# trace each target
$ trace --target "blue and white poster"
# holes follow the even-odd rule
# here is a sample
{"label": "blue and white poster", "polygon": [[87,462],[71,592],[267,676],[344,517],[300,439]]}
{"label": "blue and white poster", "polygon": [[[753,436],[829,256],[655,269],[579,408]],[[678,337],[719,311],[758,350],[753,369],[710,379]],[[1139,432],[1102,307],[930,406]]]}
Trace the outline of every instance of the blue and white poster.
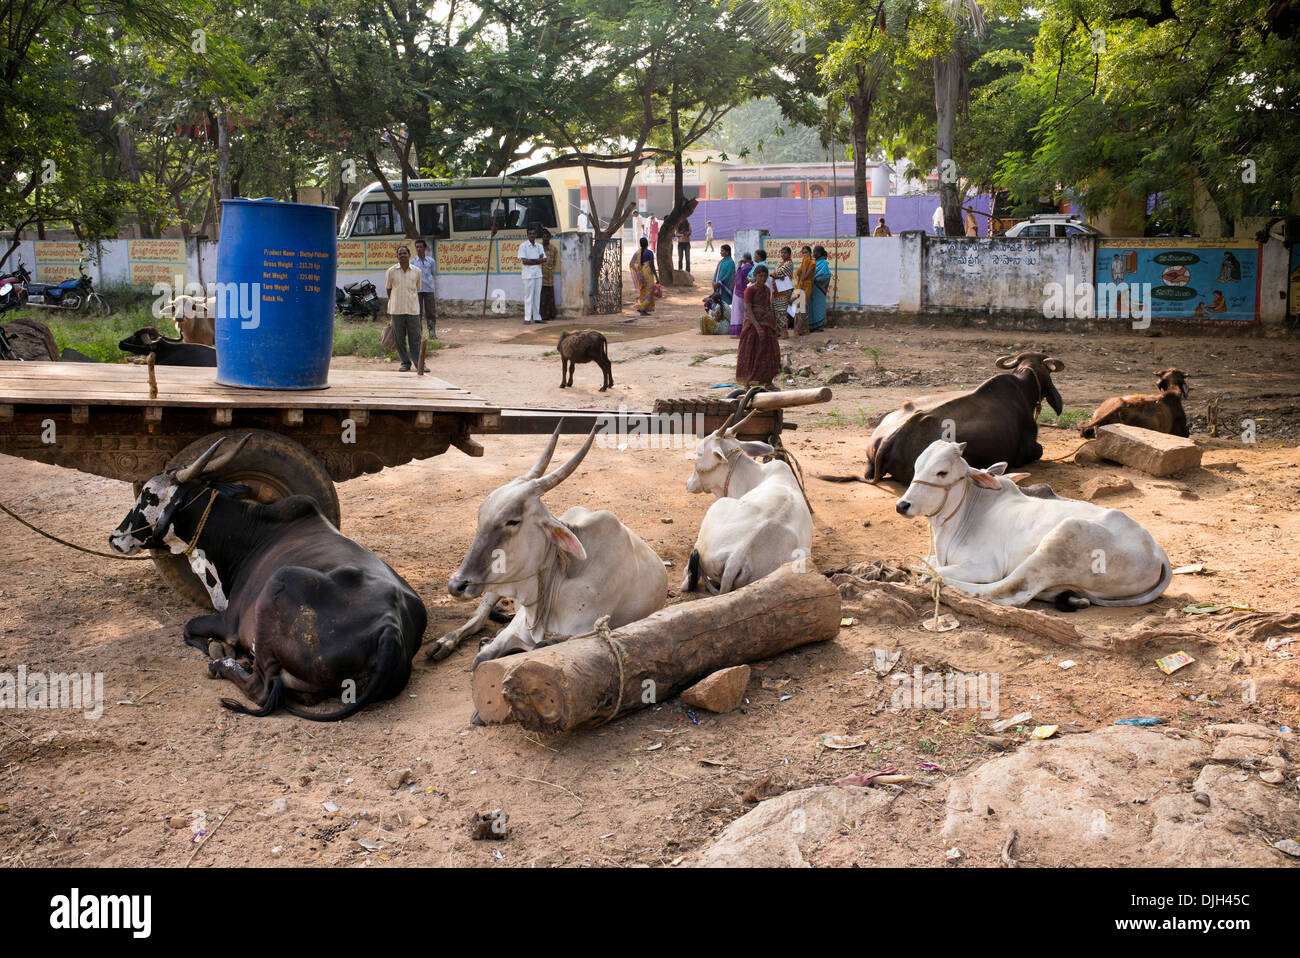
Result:
{"label": "blue and white poster", "polygon": [[1202,322],[1258,322],[1259,247],[1253,240],[1174,238],[1103,238],[1098,241],[1095,268],[1098,287],[1097,312],[1098,318],[1118,318],[1128,315],[1108,308],[1106,298],[1099,293],[1105,284],[1126,285],[1142,298],[1149,298],[1151,319]]}

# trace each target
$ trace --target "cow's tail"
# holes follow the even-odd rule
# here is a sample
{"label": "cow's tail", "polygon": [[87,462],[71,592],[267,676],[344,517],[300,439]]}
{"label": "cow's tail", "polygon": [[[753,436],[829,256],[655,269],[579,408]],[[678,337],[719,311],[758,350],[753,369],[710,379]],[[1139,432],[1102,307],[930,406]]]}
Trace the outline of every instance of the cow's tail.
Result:
{"label": "cow's tail", "polygon": [[1089,599],[1093,605],[1104,606],[1134,606],[1147,604],[1155,600],[1166,590],[1172,579],[1172,568],[1167,556],[1162,561],[1162,571],[1160,579],[1155,586],[1145,592],[1135,596],[1112,599]]}
{"label": "cow's tail", "polygon": [[256,709],[251,709],[239,701],[229,698],[221,698],[221,705],[228,710],[241,714],[257,717],[264,717],[269,715],[284,704],[284,686],[282,678],[278,674],[268,679],[266,696],[260,708]]}
{"label": "cow's tail", "polygon": [[698,551],[693,548],[688,561],[686,587],[685,591],[693,592],[697,591],[699,582],[700,572],[700,563]]}

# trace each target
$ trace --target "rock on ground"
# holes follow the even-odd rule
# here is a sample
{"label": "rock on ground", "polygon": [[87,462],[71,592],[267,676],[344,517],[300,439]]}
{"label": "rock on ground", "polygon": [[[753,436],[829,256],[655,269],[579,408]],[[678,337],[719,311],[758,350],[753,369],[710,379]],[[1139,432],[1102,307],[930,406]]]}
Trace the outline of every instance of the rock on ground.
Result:
{"label": "rock on ground", "polygon": [[[1254,724],[1209,726],[1202,738],[1165,729],[1118,727],[1028,743],[951,780],[946,797],[947,810],[939,841],[942,847],[962,849],[961,865],[1000,866],[1001,850],[1012,830],[1018,832],[1012,855],[1018,864],[1039,866],[1300,867],[1300,862],[1278,845],[1300,834],[1300,794],[1294,786],[1300,749],[1296,736]],[[884,841],[907,842],[891,825],[891,793],[885,790],[820,786],[786,793],[762,803],[727,827],[714,844],[692,858],[691,864],[705,866],[807,866],[816,862],[819,847],[855,826],[847,840],[868,843],[874,850]],[[1283,770],[1284,784],[1273,786],[1260,779],[1260,770]],[[843,840],[835,844],[838,862],[845,863]]]}
{"label": "rock on ground", "polygon": [[703,708],[714,713],[725,713],[733,710],[742,704],[751,671],[749,665],[741,665],[716,671],[681,693],[682,703],[687,706]]}
{"label": "rock on ground", "polygon": [[811,867],[804,854],[812,848],[837,836],[842,828],[870,816],[886,817],[891,797],[888,793],[869,788],[819,786],[790,792],[760,803],[756,808],[730,824],[713,845],[697,856],[690,864],[701,867]]}
{"label": "rock on ground", "polygon": [[1112,424],[1098,428],[1095,452],[1102,458],[1118,462],[1157,477],[1167,476],[1200,466],[1203,451],[1190,439],[1157,432],[1130,425]]}
{"label": "rock on ground", "polygon": [[1081,495],[1083,499],[1090,501],[1131,491],[1135,488],[1132,481],[1124,477],[1115,477],[1099,476],[1087,480],[1081,488]]}

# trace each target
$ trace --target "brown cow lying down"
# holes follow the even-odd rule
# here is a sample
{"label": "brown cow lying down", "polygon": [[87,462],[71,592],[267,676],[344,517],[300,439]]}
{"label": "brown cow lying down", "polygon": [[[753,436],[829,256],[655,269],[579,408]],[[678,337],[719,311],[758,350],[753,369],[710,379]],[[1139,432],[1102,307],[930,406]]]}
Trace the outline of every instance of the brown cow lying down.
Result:
{"label": "brown cow lying down", "polygon": [[1109,398],[1097,408],[1092,419],[1080,427],[1081,436],[1095,439],[1098,427],[1110,424],[1125,424],[1184,437],[1190,436],[1182,400],[1189,394],[1185,373],[1179,369],[1172,367],[1158,372],[1157,386],[1162,391],[1158,394],[1138,394]]}
{"label": "brown cow lying down", "polygon": [[1027,352],[998,358],[994,364],[1002,371],[970,391],[954,391],[920,397],[883,417],[868,442],[865,480],[874,483],[891,476],[904,483],[912,482],[914,464],[918,456],[934,441],[941,439],[966,443],[966,461],[980,469],[1005,461],[1013,468],[1035,461],[1043,454],[1037,439],[1037,419],[1042,403],[1046,402],[1060,415],[1063,401],[1052,380],[1052,374],[1064,370],[1064,363],[1041,353]]}

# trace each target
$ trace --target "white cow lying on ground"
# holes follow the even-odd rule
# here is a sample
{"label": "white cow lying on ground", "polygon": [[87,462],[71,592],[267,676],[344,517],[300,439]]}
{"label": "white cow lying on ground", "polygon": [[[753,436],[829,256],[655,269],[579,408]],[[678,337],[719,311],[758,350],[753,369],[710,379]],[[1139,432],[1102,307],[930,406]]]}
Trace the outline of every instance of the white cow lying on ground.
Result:
{"label": "white cow lying on ground", "polygon": [[1120,511],[1069,499],[1028,497],[1015,485],[1015,477],[999,476],[1006,463],[998,463],[987,471],[973,470],[961,456],[966,444],[936,440],[916,460],[914,478],[895,508],[900,515],[928,517],[933,531],[936,554],[928,560],[945,584],[1003,605],[1020,606],[1033,599],[1055,602],[1065,612],[1085,605],[1124,606],[1147,604],[1163,594],[1171,579],[1171,565],[1164,551],[1141,525]]}
{"label": "white cow lying on ground", "polygon": [[787,563],[810,557],[813,532],[812,516],[791,466],[780,459],[761,464],[750,457],[771,454],[774,447],[764,442],[738,440],[733,437],[750,417],[733,426],[728,422],[698,443],[695,469],[686,486],[689,493],[707,492],[719,497],[708,509],[699,531],[680,590],[695,591],[701,579],[711,595],[725,594],[762,578]]}
{"label": "white cow lying on ground", "polygon": [[609,628],[617,628],[647,616],[666,605],[667,579],[662,561],[648,545],[607,510],[591,511],[575,505],[556,520],[540,498],[574,472],[594,443],[595,426],[581,449],[557,471],[544,476],[560,435],[558,426],[545,452],[529,472],[493,491],[479,506],[476,536],[461,565],[449,580],[448,590],[455,597],[484,599],[469,623],[438,640],[429,657],[441,658],[453,651],[459,641],[482,625],[497,597],[514,597],[518,610],[507,626],[475,656],[474,664],[513,652],[532,650],[544,641],[548,632],[571,636],[591,632],[597,620],[609,615]]}

